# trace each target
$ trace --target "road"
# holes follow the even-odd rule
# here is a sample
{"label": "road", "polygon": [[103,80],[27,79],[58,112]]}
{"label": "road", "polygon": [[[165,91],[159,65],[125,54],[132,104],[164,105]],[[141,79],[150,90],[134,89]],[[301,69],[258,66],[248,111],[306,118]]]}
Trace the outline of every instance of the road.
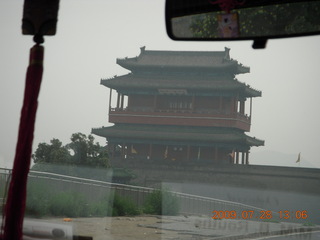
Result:
{"label": "road", "polygon": [[319,240],[320,238],[320,231],[313,231],[315,232],[299,233],[295,233],[283,235],[273,236],[268,237],[264,237],[256,239],[255,240],[291,240]]}

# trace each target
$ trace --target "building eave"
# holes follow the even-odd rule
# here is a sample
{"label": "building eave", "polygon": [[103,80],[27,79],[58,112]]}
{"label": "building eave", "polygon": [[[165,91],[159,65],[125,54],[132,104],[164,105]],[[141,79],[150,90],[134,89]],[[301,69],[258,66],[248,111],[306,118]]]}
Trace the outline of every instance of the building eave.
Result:
{"label": "building eave", "polygon": [[122,139],[129,142],[133,140],[142,139],[150,143],[155,140],[169,142],[175,142],[181,144],[200,144],[206,143],[207,145],[222,144],[235,144],[249,146],[264,146],[264,141],[254,138],[248,136],[242,132],[234,129],[227,128],[223,129],[219,128],[201,127],[163,126],[132,124],[116,124],[115,126],[92,129],[92,133],[99,136],[114,139]]}
{"label": "building eave", "polygon": [[217,80],[220,78],[203,78],[195,76],[193,77],[187,76],[183,79],[178,79],[177,77],[159,76],[149,76],[145,77],[137,76],[133,74],[126,74],[128,75],[118,76],[108,79],[101,79],[101,84],[109,88],[115,89],[121,92],[131,93],[138,92],[142,93],[143,92],[153,94],[159,93],[159,89],[185,89],[189,92],[193,94],[201,92],[205,93],[208,95],[226,95],[229,91],[230,95],[234,95],[238,92],[244,97],[261,97],[261,91],[256,90],[247,85],[236,80],[228,79]]}
{"label": "building eave", "polygon": [[247,73],[250,72],[250,68],[247,67],[230,58],[229,53],[230,49],[226,48],[225,47],[225,51],[214,51],[210,52],[200,51],[149,51],[142,47],[140,55],[132,58],[121,58],[117,59],[117,64],[133,72],[148,69],[154,71],[165,71],[163,70],[178,71],[189,70],[196,71],[194,70],[203,71],[229,71],[235,74]]}

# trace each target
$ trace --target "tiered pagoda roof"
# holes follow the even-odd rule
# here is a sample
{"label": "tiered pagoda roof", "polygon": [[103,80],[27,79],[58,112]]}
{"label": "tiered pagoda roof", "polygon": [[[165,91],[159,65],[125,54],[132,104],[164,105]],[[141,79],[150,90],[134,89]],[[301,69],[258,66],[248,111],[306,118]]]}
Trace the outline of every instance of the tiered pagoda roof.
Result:
{"label": "tiered pagoda roof", "polygon": [[181,77],[182,76],[160,75],[153,76],[147,75],[142,75],[129,74],[121,76],[115,77],[111,79],[105,79],[101,80],[101,84],[107,87],[118,90],[121,92],[129,93],[130,92],[151,93],[157,92],[161,89],[185,89],[188,93],[203,92],[208,92],[209,95],[221,95],[226,94],[232,92],[238,92],[244,97],[257,97],[261,96],[261,91],[256,90],[245,84],[240,82],[235,79],[223,79],[223,77],[211,77],[191,76],[189,75]]}
{"label": "tiered pagoda roof", "polygon": [[168,144],[171,143],[175,143],[184,144],[189,143],[201,146],[211,146],[214,144],[222,145],[233,144],[237,144],[244,147],[251,146],[260,146],[264,145],[264,141],[248,136],[242,132],[235,129],[204,127],[193,127],[158,125],[148,125],[126,124],[118,124],[113,126],[94,129],[92,129],[92,133],[103,137],[108,136],[110,141],[114,140],[125,139],[128,141],[143,143],[155,142]]}
{"label": "tiered pagoda roof", "polygon": [[215,51],[211,52],[195,51],[153,51],[145,50],[145,47],[142,46],[140,55],[136,57],[132,58],[117,59],[117,64],[133,72],[141,70],[146,71],[164,70],[168,71],[172,70],[177,71],[194,71],[196,68],[198,71],[221,72],[228,72],[231,74],[237,74],[246,73],[250,72],[250,68],[238,63],[236,60],[231,59],[229,53],[230,49],[226,48],[225,47],[225,51]]}

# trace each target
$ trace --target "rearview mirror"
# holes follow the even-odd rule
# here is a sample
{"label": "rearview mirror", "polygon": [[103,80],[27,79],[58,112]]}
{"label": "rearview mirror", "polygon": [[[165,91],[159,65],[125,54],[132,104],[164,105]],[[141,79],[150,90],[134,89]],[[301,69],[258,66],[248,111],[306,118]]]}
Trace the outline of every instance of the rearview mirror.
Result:
{"label": "rearview mirror", "polygon": [[175,40],[248,40],[255,40],[257,49],[264,46],[267,39],[290,37],[313,35],[320,34],[320,0],[301,1],[293,0],[268,1],[264,0],[171,0],[166,0],[166,26],[169,37]]}

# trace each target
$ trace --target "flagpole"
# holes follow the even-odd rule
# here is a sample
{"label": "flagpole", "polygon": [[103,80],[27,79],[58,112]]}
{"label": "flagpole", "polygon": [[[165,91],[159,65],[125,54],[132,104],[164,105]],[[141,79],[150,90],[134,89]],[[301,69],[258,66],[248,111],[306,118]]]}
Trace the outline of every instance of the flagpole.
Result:
{"label": "flagpole", "polygon": [[299,167],[300,167],[301,157],[301,151],[298,155],[298,157],[296,161],[296,163],[299,163]]}

